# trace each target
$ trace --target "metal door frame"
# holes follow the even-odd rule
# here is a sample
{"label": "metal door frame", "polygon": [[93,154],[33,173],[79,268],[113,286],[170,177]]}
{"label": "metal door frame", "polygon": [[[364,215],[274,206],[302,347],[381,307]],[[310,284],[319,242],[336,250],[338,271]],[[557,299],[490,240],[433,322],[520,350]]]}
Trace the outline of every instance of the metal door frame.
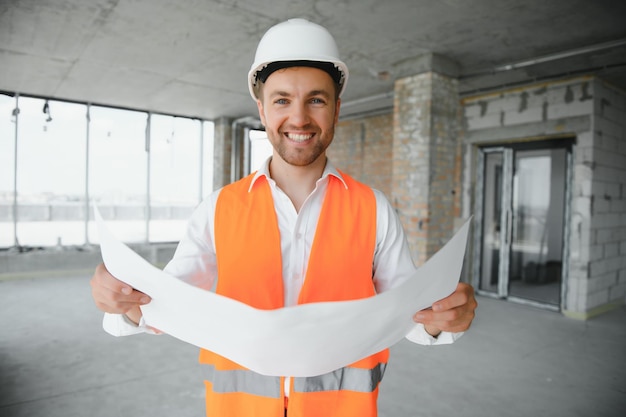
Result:
{"label": "metal door frame", "polygon": [[[509,147],[499,146],[478,149],[475,213],[474,256],[473,270],[474,286],[479,294],[497,298],[506,298],[508,294],[508,275],[510,259],[511,209],[512,158],[513,150]],[[480,285],[482,258],[483,227],[484,223],[483,214],[484,210],[485,172],[485,164],[486,154],[502,153],[502,185],[500,223],[504,232],[500,234],[500,243],[498,273],[498,289],[497,293],[481,290]]]}
{"label": "metal door frame", "polygon": [[[562,147],[566,149],[565,196],[564,208],[561,289],[561,295],[559,305],[555,305],[508,295],[512,228],[512,183],[514,159],[514,152],[518,150],[517,143],[504,144],[477,148],[474,211],[474,229],[472,275],[472,282],[478,294],[494,298],[501,298],[514,302],[538,307],[551,310],[560,311],[564,307],[569,267],[570,245],[569,247],[571,206],[571,193],[573,177],[573,168],[574,138],[560,139],[557,147],[552,140],[530,143],[526,142],[529,148],[536,144],[536,149],[547,148],[558,148]],[[497,293],[480,289],[481,267],[482,267],[483,229],[484,221],[483,217],[485,184],[485,156],[491,153],[502,153],[502,186],[500,224],[504,225],[503,231],[500,235],[500,246]]]}

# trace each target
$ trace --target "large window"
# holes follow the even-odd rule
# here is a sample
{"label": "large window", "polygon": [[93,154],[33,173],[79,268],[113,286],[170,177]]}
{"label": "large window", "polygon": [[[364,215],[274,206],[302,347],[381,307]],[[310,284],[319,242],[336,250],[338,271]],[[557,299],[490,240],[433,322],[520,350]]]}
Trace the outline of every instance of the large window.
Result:
{"label": "large window", "polygon": [[124,242],[159,242],[180,240],[191,211],[212,189],[213,153],[213,123],[201,120],[21,96],[16,97],[0,94],[0,248],[25,248],[92,244],[99,243],[91,209],[96,204],[114,235]]}
{"label": "large window", "polygon": [[0,94],[0,247],[9,247],[15,245],[14,220],[14,191],[15,149],[15,131],[17,120],[14,111],[16,102],[15,98],[6,95]]}
{"label": "large window", "polygon": [[82,221],[84,216],[85,164],[85,131],[86,127],[85,106],[70,103],[52,102],[40,99],[19,97],[19,126],[17,138],[17,235],[19,244],[25,246],[42,246],[82,244],[84,240],[84,230]]}
{"label": "large window", "polygon": [[[147,184],[147,167],[146,134],[147,113],[92,106],[90,110],[89,161],[89,178],[90,198],[98,207],[113,234],[120,239],[129,242],[142,242],[147,240],[146,220]],[[90,242],[97,242],[97,234],[92,226],[89,235]]]}
{"label": "large window", "polygon": [[268,157],[272,155],[273,148],[267,137],[267,133],[265,131],[255,130],[251,130],[249,134],[250,146],[250,173],[258,170]]}
{"label": "large window", "polygon": [[201,180],[201,158],[202,122],[195,120],[154,114],[151,118],[150,131],[150,215],[151,219],[149,232],[150,240],[155,241],[170,241],[179,240],[193,208],[202,197]]}

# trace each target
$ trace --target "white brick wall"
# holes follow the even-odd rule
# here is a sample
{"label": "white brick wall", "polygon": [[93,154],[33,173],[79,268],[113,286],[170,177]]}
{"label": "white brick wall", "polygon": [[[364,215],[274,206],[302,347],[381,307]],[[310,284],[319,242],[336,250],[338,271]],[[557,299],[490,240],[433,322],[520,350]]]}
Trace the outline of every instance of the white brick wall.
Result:
{"label": "white brick wall", "polygon": [[[626,273],[626,258],[620,248],[626,244],[626,95],[598,80],[594,85],[594,133],[592,194],[594,198],[591,226],[595,240],[595,244],[603,246],[603,258],[591,264],[596,267],[590,269],[589,281],[596,287],[606,288],[606,296],[605,303],[623,302],[626,294],[626,283],[623,277]],[[602,305],[600,294],[604,291],[589,294],[588,309]]]}
{"label": "white brick wall", "polygon": [[570,81],[532,86],[525,89],[519,89],[481,97],[475,100],[465,100],[465,114],[468,130],[474,130],[502,126],[511,126],[529,123],[536,123],[548,120],[553,120],[584,115],[594,114],[594,99],[590,93],[593,80],[588,78],[583,78]]}
{"label": "white brick wall", "polygon": [[570,133],[558,130],[560,125],[566,126],[565,121],[582,116],[590,116],[591,124],[589,130],[572,132],[576,137],[576,143],[573,153],[574,160],[571,208],[569,276],[566,283],[565,310],[586,314],[607,304],[626,301],[626,94],[605,84],[601,80],[590,77],[582,77],[573,79],[531,86],[463,100],[466,131],[475,137],[482,131],[498,129],[502,134],[501,141],[506,141],[506,127],[527,128],[534,135],[546,126],[545,136]]}

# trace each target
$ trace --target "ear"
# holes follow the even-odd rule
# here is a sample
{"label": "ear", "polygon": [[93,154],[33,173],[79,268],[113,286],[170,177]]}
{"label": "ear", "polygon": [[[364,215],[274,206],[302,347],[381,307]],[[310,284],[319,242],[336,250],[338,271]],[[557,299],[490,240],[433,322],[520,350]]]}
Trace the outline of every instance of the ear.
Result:
{"label": "ear", "polygon": [[335,113],[334,118],[334,125],[337,125],[338,123],[339,116],[340,112],[341,100],[339,97],[336,101]]}
{"label": "ear", "polygon": [[256,100],[256,101],[259,114],[259,117],[263,126],[266,126],[266,122],[264,112],[263,104],[261,100],[259,99]]}

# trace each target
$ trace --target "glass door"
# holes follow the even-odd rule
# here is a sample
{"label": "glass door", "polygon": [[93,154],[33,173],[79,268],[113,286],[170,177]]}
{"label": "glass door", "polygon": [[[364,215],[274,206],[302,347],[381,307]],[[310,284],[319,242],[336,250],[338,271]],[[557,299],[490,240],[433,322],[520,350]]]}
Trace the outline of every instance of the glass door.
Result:
{"label": "glass door", "polygon": [[499,297],[558,307],[560,303],[564,252],[567,178],[570,149],[569,141],[552,141],[533,144],[529,143],[480,149],[479,170],[482,176],[478,190],[480,235],[477,275],[477,289],[482,293]]}

